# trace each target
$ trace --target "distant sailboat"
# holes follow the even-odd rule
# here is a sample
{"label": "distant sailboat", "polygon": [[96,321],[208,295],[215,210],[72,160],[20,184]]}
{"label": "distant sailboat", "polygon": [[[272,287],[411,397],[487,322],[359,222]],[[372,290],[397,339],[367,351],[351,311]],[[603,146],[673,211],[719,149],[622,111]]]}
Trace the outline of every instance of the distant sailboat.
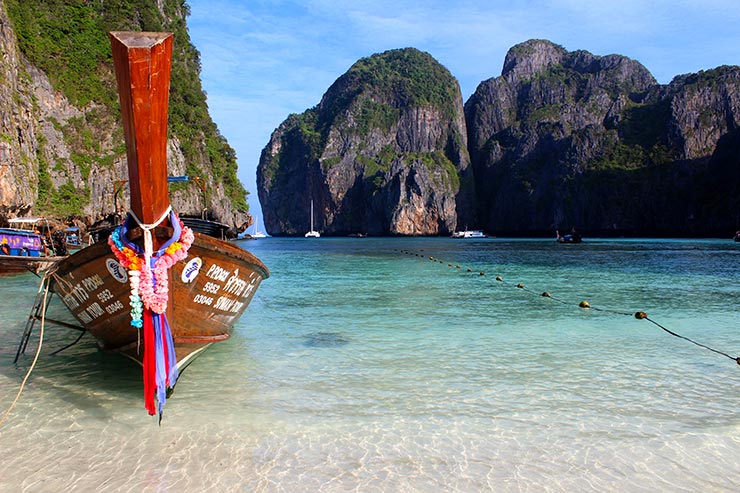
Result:
{"label": "distant sailboat", "polygon": [[319,232],[314,230],[314,221],[313,204],[313,200],[311,200],[311,207],[310,222],[311,224],[310,231],[305,234],[306,239],[307,238],[317,238],[321,237]]}
{"label": "distant sailboat", "polygon": [[259,230],[259,217],[255,217],[255,223],[254,232],[251,236],[255,239],[266,238],[267,236],[266,234]]}
{"label": "distant sailboat", "polygon": [[258,226],[259,220],[258,218],[255,218],[254,233],[250,234],[245,230],[237,235],[236,240],[250,240],[255,239],[266,238],[267,236],[266,234],[260,231]]}

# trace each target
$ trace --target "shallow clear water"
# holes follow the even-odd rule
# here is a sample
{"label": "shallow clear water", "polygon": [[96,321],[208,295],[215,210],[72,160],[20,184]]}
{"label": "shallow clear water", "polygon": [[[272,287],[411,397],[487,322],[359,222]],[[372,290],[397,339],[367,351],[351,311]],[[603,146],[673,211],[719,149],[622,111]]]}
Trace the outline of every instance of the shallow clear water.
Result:
{"label": "shallow clear water", "polygon": [[[740,491],[740,366],[732,360],[675,337],[631,314],[641,309],[666,328],[736,357],[740,354],[740,324],[738,320],[740,245],[724,240],[592,240],[579,245],[558,245],[549,240],[355,239],[268,239],[242,243],[271,267],[272,277],[263,283],[230,340],[213,346],[188,368],[167,404],[162,425],[144,411],[139,370],[127,361],[99,353],[88,335],[76,346],[52,357],[50,353],[76,338],[72,332],[47,325],[41,355],[18,404],[0,430],[0,491],[647,491]],[[12,361],[39,282],[34,276],[4,278],[0,293],[0,413],[10,405],[37,348],[38,330],[17,367]],[[49,312],[60,318],[65,312],[57,302]],[[590,302],[591,311],[577,307],[582,299]]]}

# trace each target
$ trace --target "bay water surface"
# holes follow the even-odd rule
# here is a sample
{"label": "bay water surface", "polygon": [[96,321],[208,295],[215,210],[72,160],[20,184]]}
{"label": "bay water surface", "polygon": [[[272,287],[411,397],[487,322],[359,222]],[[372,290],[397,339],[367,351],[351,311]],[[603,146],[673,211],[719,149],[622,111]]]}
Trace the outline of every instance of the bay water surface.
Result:
{"label": "bay water surface", "polygon": [[[50,353],[75,340],[77,333],[46,324],[41,355],[16,406],[0,428],[0,492],[117,491],[145,492],[258,491],[270,492],[587,491],[740,491],[740,366],[732,359],[740,354],[740,244],[727,240],[588,240],[576,246],[540,239],[358,238],[268,239],[241,242],[271,269],[229,340],[212,346],[185,371],[167,404],[161,425],[143,409],[141,371],[125,359],[101,353],[90,336],[55,356]],[[40,280],[30,274],[3,278],[0,287],[0,413],[10,406],[38,348],[39,325],[17,366],[12,362]],[[633,317],[639,310],[667,329],[726,354],[716,353],[671,335],[650,321]],[[66,311],[56,299],[48,313],[62,319]]]}

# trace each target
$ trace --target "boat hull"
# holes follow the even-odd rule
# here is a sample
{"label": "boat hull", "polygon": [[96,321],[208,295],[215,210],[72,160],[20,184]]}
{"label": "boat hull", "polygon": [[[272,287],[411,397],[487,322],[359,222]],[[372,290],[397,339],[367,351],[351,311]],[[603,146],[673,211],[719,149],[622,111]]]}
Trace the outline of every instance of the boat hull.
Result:
{"label": "boat hull", "polygon": [[458,231],[453,233],[452,237],[458,239],[482,238],[488,238],[482,231],[478,230],[465,230],[463,231]]}
{"label": "boat hull", "polygon": [[[210,344],[228,339],[234,324],[241,316],[251,301],[261,281],[269,276],[269,271],[255,256],[234,244],[196,233],[187,258],[173,266],[169,272],[169,300],[167,313],[179,367],[184,367],[198,354]],[[95,338],[103,350],[122,354],[140,363],[143,357],[143,338],[139,338],[139,330],[131,326],[128,273],[120,265],[107,243],[96,243],[59,262],[50,274],[52,278],[51,287],[74,316]]]}
{"label": "boat hull", "polygon": [[38,274],[48,269],[56,263],[65,258],[60,256],[40,257],[24,256],[0,255],[0,275],[14,274],[30,272]]}
{"label": "boat hull", "polygon": [[[38,232],[19,228],[0,228],[0,275],[27,272],[38,273],[48,268],[64,257],[47,255],[47,250],[44,239]],[[35,224],[42,219],[37,218],[27,219],[10,219],[12,224],[28,222]]]}

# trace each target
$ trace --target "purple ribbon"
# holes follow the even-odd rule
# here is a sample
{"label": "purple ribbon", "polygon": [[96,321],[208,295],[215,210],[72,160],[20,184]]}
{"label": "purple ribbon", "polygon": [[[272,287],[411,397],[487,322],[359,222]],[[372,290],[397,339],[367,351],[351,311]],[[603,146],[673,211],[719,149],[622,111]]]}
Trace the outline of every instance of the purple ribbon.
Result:
{"label": "purple ribbon", "polygon": [[166,401],[166,394],[168,386],[173,388],[178,378],[177,360],[175,353],[173,340],[166,314],[152,314],[155,339],[156,379],[157,398],[160,416]]}

